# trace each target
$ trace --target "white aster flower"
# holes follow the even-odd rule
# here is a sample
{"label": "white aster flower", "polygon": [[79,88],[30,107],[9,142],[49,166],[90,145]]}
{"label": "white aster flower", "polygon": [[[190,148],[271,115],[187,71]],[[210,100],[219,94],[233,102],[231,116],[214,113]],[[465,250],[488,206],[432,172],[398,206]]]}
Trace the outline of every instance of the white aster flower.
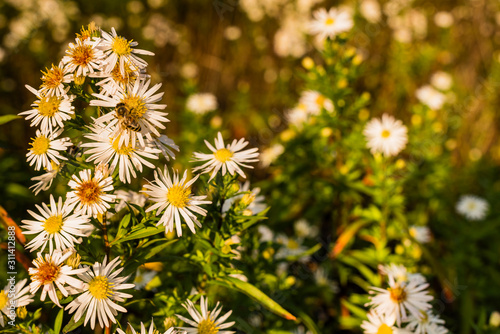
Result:
{"label": "white aster flower", "polygon": [[[30,289],[29,285],[26,285],[28,279],[24,279],[17,282],[11,290],[11,284],[7,284],[4,289],[0,291],[0,309],[5,315],[13,320],[10,311],[12,306],[16,308],[22,307],[30,304],[33,300],[34,295],[29,293]],[[0,312],[0,325],[5,327],[4,319],[3,315]]]}
{"label": "white aster flower", "polygon": [[45,168],[50,171],[52,168],[51,161],[58,165],[60,164],[59,160],[68,160],[57,151],[64,151],[72,145],[70,139],[66,137],[60,139],[56,139],[62,132],[62,128],[59,131],[51,133],[46,133],[39,130],[36,131],[36,137],[32,138],[32,142],[29,144],[32,146],[27,154],[27,160],[31,166],[35,163],[35,170],[40,170],[41,168]]}
{"label": "white aster flower", "polygon": [[[143,79],[139,79],[135,81],[133,86],[129,86],[125,89],[118,87],[113,96],[108,96],[101,94],[92,94],[99,99],[90,101],[90,106],[95,106],[115,109],[100,117],[96,121],[97,124],[104,124],[108,127],[114,129],[113,134],[114,138],[120,136],[120,146],[124,141],[127,146],[130,140],[134,147],[137,139],[142,146],[146,146],[144,137],[150,140],[154,140],[153,135],[159,138],[160,134],[158,129],[166,129],[162,123],[170,121],[165,117],[167,113],[158,111],[166,108],[166,104],[155,104],[161,100],[164,93],[156,93],[162,85],[158,83],[149,89],[150,80]],[[119,114],[116,109],[119,104],[123,104],[123,108],[129,113],[128,117]],[[139,126],[132,130],[126,123],[132,121]]]}
{"label": "white aster flower", "polygon": [[[56,288],[66,297],[73,291],[76,291],[72,289],[80,290],[84,288],[83,282],[72,276],[77,274],[77,276],[87,271],[88,268],[84,268],[74,269],[70,266],[64,264],[64,261],[72,255],[71,251],[64,254],[59,251],[56,251],[45,254],[39,253],[37,259],[33,260],[34,268],[29,268],[29,273],[31,277],[30,292],[34,294],[38,291],[40,287],[43,287],[40,300],[44,301],[47,295],[57,306],[61,307],[57,293]],[[70,287],[65,286],[66,284]]]}
{"label": "white aster flower", "polygon": [[437,26],[441,28],[448,28],[452,26],[454,22],[454,18],[452,14],[449,12],[443,11],[439,11],[441,12],[437,12],[434,16],[434,21]]}
{"label": "white aster flower", "polygon": [[321,8],[313,13],[314,18],[309,24],[309,32],[315,35],[319,35],[321,39],[325,39],[328,37],[332,38],[341,33],[350,30],[354,25],[351,14],[348,10],[344,9],[340,9],[332,8],[327,12],[325,8]]}
{"label": "white aster flower", "polygon": [[305,262],[311,258],[307,255],[301,255],[309,249],[302,245],[302,238],[292,238],[280,233],[276,236],[275,241],[282,246],[276,253],[276,259],[285,259],[289,257],[295,257],[300,256],[299,261],[301,262]]}
{"label": "white aster flower", "polygon": [[294,224],[294,228],[296,235],[300,238],[315,238],[318,234],[319,232],[318,227],[313,225],[305,219],[298,219]]}
{"label": "white aster flower", "polygon": [[218,134],[218,138],[215,139],[215,148],[207,141],[205,139],[205,143],[209,149],[214,153],[208,154],[194,152],[194,161],[207,161],[206,163],[193,169],[194,172],[199,171],[202,173],[207,173],[212,172],[209,180],[212,180],[221,168],[223,177],[228,170],[231,175],[237,173],[244,178],[247,178],[239,166],[250,168],[254,168],[245,163],[257,162],[259,154],[257,148],[253,148],[244,151],[240,151],[249,144],[243,137],[239,141],[235,139],[233,142],[225,147],[222,135],[219,131]]}
{"label": "white aster flower", "polygon": [[303,92],[299,100],[299,104],[304,105],[307,111],[311,115],[316,115],[320,114],[321,110],[324,109],[329,112],[333,112],[334,108],[333,102],[322,94],[316,91],[309,90],[304,92]]}
{"label": "white aster flower", "polygon": [[305,105],[299,103],[296,107],[288,111],[286,115],[286,118],[289,123],[294,125],[299,128],[301,128],[304,122],[305,123],[310,115]]}
{"label": "white aster flower", "polygon": [[445,321],[441,319],[430,311],[426,311],[421,313],[418,317],[413,316],[413,315],[409,317],[407,326],[405,328],[416,334],[445,334],[449,331],[443,326]]}
{"label": "white aster flower", "polygon": [[133,65],[132,66],[127,63],[124,63],[124,71],[123,75],[118,62],[111,72],[98,72],[90,76],[103,79],[95,85],[102,87],[101,88],[100,94],[105,95],[112,96],[120,89],[125,90],[129,85],[133,85],[137,79],[148,80],[150,76]]}
{"label": "white aster flower", "polygon": [[450,89],[453,83],[453,80],[450,74],[447,73],[442,71],[437,71],[439,72],[434,73],[431,78],[430,81],[433,86],[438,89],[442,91],[446,91]]}
{"label": "white aster flower", "polygon": [[64,87],[64,84],[68,84],[72,81],[73,77],[68,68],[63,66],[65,65],[61,61],[57,67],[53,63],[51,68],[46,68],[45,72],[42,71],[43,76],[41,77],[43,83],[40,87],[40,94],[47,97],[56,96],[65,96],[67,91]]}
{"label": "white aster flower", "polygon": [[90,38],[83,40],[79,38],[75,38],[75,43],[70,43],[66,51],[66,55],[62,59],[62,64],[63,62],[69,72],[73,73],[75,79],[79,77],[84,77],[94,72],[100,68],[103,57],[103,53],[98,47],[100,40],[95,38],[90,40]]}
{"label": "white aster flower", "polygon": [[32,120],[30,126],[32,127],[40,125],[40,130],[44,133],[50,133],[58,127],[63,128],[64,126],[64,121],[71,119],[71,115],[74,114],[74,106],[72,106],[74,96],[69,96],[63,95],[59,96],[55,95],[51,96],[47,96],[43,93],[27,85],[26,88],[36,95],[38,99],[31,106],[33,109],[19,113],[22,116],[26,115],[26,120]]}
{"label": "white aster flower", "polygon": [[138,45],[138,42],[130,41],[123,37],[117,35],[116,31],[113,27],[110,34],[101,30],[102,40],[99,46],[103,51],[105,57],[104,62],[106,65],[104,72],[111,72],[118,63],[122,76],[126,73],[125,69],[126,65],[140,69],[147,67],[147,62],[140,58],[136,54],[148,55],[153,56],[152,52],[140,49],[133,48]]}
{"label": "white aster flower", "polygon": [[372,23],[376,23],[380,21],[382,16],[381,14],[381,10],[379,2],[376,0],[363,0],[360,5],[360,12],[363,17],[369,22]]}
{"label": "white aster flower", "polygon": [[197,114],[204,114],[210,111],[216,110],[218,107],[217,99],[213,94],[209,93],[198,93],[189,96],[186,103],[186,108],[191,111]]}
{"label": "white aster flower", "polygon": [[383,114],[381,120],[374,117],[365,127],[363,133],[368,143],[367,145],[372,153],[381,152],[388,156],[393,156],[398,154],[406,145],[408,140],[407,133],[407,129],[400,120],[396,120],[391,115]]}
{"label": "white aster flower", "polygon": [[87,169],[79,172],[79,177],[74,174],[68,184],[73,190],[67,194],[67,205],[73,208],[76,206],[75,213],[80,213],[89,216],[97,217],[98,214],[103,214],[110,208],[110,204],[114,202],[116,196],[105,192],[111,192],[114,188],[112,184],[113,180],[110,176],[106,177],[100,172],[96,170],[94,177],[92,177],[92,171]]}
{"label": "white aster flower", "polygon": [[270,166],[284,151],[284,147],[280,144],[273,144],[272,146],[263,150],[260,156],[260,165],[262,168],[266,168]]}
{"label": "white aster flower", "polygon": [[58,165],[53,162],[51,162],[51,170],[50,170],[43,174],[35,177],[31,178],[32,181],[39,181],[33,185],[28,188],[32,189],[33,187],[33,192],[34,192],[36,196],[40,191],[44,191],[48,190],[51,186],[53,181],[56,177],[60,169],[60,165]]}
{"label": "white aster flower", "polygon": [[418,317],[424,311],[431,309],[431,305],[429,302],[434,298],[428,294],[427,288],[429,284],[417,279],[401,283],[396,282],[393,276],[389,274],[389,288],[384,289],[373,287],[370,293],[371,302],[366,305],[372,305],[374,310],[379,314],[387,316],[395,316],[399,327],[402,320],[407,320],[408,313]]}
{"label": "white aster flower", "polygon": [[26,235],[33,234],[38,235],[25,246],[32,252],[41,247],[40,251],[44,250],[48,243],[50,253],[55,249],[61,251],[80,243],[75,237],[81,237],[85,236],[84,231],[87,231],[93,227],[89,222],[89,218],[78,214],[71,214],[72,208],[65,203],[63,205],[63,200],[60,196],[57,204],[52,194],[50,197],[50,208],[43,202],[42,206],[36,205],[37,209],[39,210],[39,214],[28,209],[28,213],[36,220],[23,220],[24,225],[22,227],[27,230],[22,233]]}
{"label": "white aster flower", "polygon": [[411,226],[409,230],[410,235],[416,240],[420,243],[425,244],[423,243],[428,243],[432,240],[432,236],[431,232],[429,228],[425,226]]}
{"label": "white aster flower", "polygon": [[116,302],[124,302],[126,297],[131,299],[132,295],[119,291],[122,290],[134,288],[134,284],[127,284],[123,283],[129,278],[117,276],[123,271],[123,267],[117,270],[113,270],[121,263],[118,256],[108,264],[106,256],[102,264],[97,262],[86,272],[78,276],[85,282],[84,287],[84,292],[69,304],[64,310],[69,310],[70,314],[75,312],[74,318],[77,322],[86,313],[84,323],[85,327],[90,319],[91,330],[95,328],[97,318],[101,327],[109,327],[110,321],[116,323],[115,317],[118,313],[117,311],[126,313],[127,311],[124,307],[117,304]]}
{"label": "white aster flower", "polygon": [[102,125],[94,124],[91,128],[91,133],[85,134],[85,137],[93,141],[80,146],[87,148],[84,153],[90,155],[86,161],[93,161],[97,164],[110,164],[110,168],[113,170],[118,167],[119,175],[119,179],[124,183],[131,183],[132,179],[137,177],[136,171],[143,172],[143,165],[153,169],[155,165],[145,159],[158,159],[161,151],[153,147],[150,143],[146,141],[146,146],[136,145],[130,140],[126,141],[120,140],[122,138],[113,136],[113,130]]}
{"label": "white aster flower", "polygon": [[244,184],[240,184],[240,189],[238,194],[225,200],[222,209],[223,214],[228,211],[234,203],[241,205],[244,209],[243,214],[248,216],[255,215],[261,212],[267,208],[267,205],[264,203],[265,197],[261,195],[259,197],[260,188],[255,188],[250,191],[250,182],[246,181]]}
{"label": "white aster flower", "polygon": [[147,285],[149,283],[153,280],[153,278],[157,276],[157,272],[152,270],[144,270],[138,269],[133,283],[135,284],[135,290],[140,290],[144,289]]}
{"label": "white aster flower", "polygon": [[144,186],[145,190],[143,192],[150,196],[150,201],[157,202],[146,210],[146,213],[157,209],[156,216],[163,214],[156,225],[165,225],[167,233],[173,231],[175,225],[178,237],[182,236],[181,215],[192,233],[196,233],[194,225],[201,227],[200,223],[193,212],[205,216],[208,211],[198,206],[202,204],[210,204],[210,201],[205,201],[206,196],[193,196],[190,187],[197,180],[199,175],[187,182],[187,171],[184,172],[182,179],[179,179],[179,175],[176,171],[171,178],[166,165],[163,172],[159,169],[154,171],[155,180]]}
{"label": "white aster flower", "polygon": [[396,317],[393,315],[380,315],[373,310],[367,313],[368,321],[363,321],[360,328],[363,328],[365,334],[391,334],[397,332],[397,328],[395,327]]}
{"label": "white aster flower", "polygon": [[392,277],[396,283],[400,284],[404,284],[410,281],[414,281],[422,283],[425,283],[426,281],[425,277],[419,273],[409,273],[406,267],[402,265],[397,265],[392,263],[389,265],[379,265],[378,268],[381,274]]}
{"label": "white aster flower", "polygon": [[144,208],[147,199],[145,195],[139,193],[131,190],[126,191],[124,190],[118,190],[113,194],[115,194],[117,202],[118,202],[115,206],[114,211],[117,213],[128,206],[126,203],[134,204]]}
{"label": "white aster flower", "polygon": [[259,240],[260,243],[268,242],[273,240],[274,238],[274,232],[268,227],[264,225],[259,225],[258,227],[258,231],[260,235]]}
{"label": "white aster flower", "polygon": [[482,198],[472,195],[462,195],[456,205],[456,209],[458,213],[464,216],[469,220],[482,220],[486,217],[489,207],[488,202]]}
{"label": "white aster flower", "polygon": [[425,85],[416,91],[416,96],[419,101],[427,106],[431,109],[436,110],[440,110],[446,101],[446,96],[429,85]]}
{"label": "white aster flower", "polygon": [[234,325],[235,322],[224,323],[233,311],[228,311],[225,315],[218,317],[222,310],[222,305],[218,302],[212,311],[208,311],[208,301],[202,295],[200,303],[201,313],[197,310],[191,300],[187,300],[183,306],[191,316],[193,320],[188,319],[180,315],[175,315],[180,319],[192,327],[180,327],[179,329],[187,332],[187,334],[214,334],[218,333],[223,334],[231,334],[236,332],[224,330]]}

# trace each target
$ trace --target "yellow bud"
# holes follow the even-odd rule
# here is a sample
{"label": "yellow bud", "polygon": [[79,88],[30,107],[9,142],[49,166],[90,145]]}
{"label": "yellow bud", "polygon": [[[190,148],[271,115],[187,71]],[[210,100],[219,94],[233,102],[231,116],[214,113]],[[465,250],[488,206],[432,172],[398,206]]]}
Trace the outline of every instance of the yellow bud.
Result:
{"label": "yellow bud", "polygon": [[454,150],[457,146],[457,141],[454,139],[450,139],[446,141],[445,145],[447,149],[451,151],[452,150]]}
{"label": "yellow bud", "polygon": [[140,267],[143,267],[141,268],[152,270],[159,272],[163,270],[163,263],[161,262],[149,262],[151,263],[146,263]]}
{"label": "yellow bud", "polygon": [[272,248],[268,248],[262,252],[262,256],[266,259],[271,259],[275,252],[276,251]]}
{"label": "yellow bud", "polygon": [[416,115],[412,115],[411,119],[411,123],[415,126],[417,126],[421,125],[422,121],[422,117],[419,115],[414,114]]}
{"label": "yellow bud", "polygon": [[358,114],[358,117],[360,121],[365,121],[369,118],[370,114],[369,110],[365,108],[364,108],[360,110]]}
{"label": "yellow bud", "polygon": [[432,119],[436,118],[437,114],[437,111],[432,109],[429,109],[427,112],[427,117],[432,120]]}
{"label": "yellow bud", "polygon": [[21,319],[25,319],[27,315],[27,310],[25,306],[23,306],[16,309],[16,311],[17,317]]}
{"label": "yellow bud", "polygon": [[210,123],[211,127],[215,129],[220,128],[222,124],[222,118],[219,116],[215,116],[211,119]]}
{"label": "yellow bud", "polygon": [[398,159],[396,162],[396,166],[398,169],[402,169],[406,167],[406,162],[402,159]]}
{"label": "yellow bud", "polygon": [[78,76],[74,78],[74,81],[75,85],[76,85],[80,86],[84,84],[86,77],[87,76]]}
{"label": "yellow bud", "polygon": [[352,62],[354,65],[358,65],[362,63],[363,59],[363,56],[362,56],[358,54],[359,55],[357,55],[353,58]]}
{"label": "yellow bud", "polygon": [[469,152],[469,159],[472,161],[477,161],[482,157],[482,153],[480,149],[476,148],[472,148]]}
{"label": "yellow bud", "polygon": [[319,66],[318,65],[317,70],[320,75],[324,75],[326,72],[323,66]]}
{"label": "yellow bud", "polygon": [[322,137],[329,137],[333,134],[333,130],[329,127],[324,127],[321,131],[321,133],[320,133]]}
{"label": "yellow bud", "polygon": [[166,317],[163,322],[165,329],[167,330],[172,327],[176,326],[177,322],[177,319],[174,317]]}
{"label": "yellow bud", "polygon": [[285,280],[285,284],[288,286],[293,286],[296,282],[296,278],[293,276],[288,276]]}
{"label": "yellow bud", "polygon": [[337,87],[341,89],[346,87],[348,86],[348,82],[345,78],[338,81],[340,82],[337,83]]}
{"label": "yellow bud", "polygon": [[495,327],[500,327],[500,313],[497,311],[495,311],[491,314],[489,322],[490,326]]}
{"label": "yellow bud", "polygon": [[253,215],[253,211],[248,209],[245,209],[242,213],[243,216],[251,216]]}
{"label": "yellow bud", "polygon": [[398,245],[395,247],[395,251],[397,255],[398,254],[400,255],[404,253],[404,247],[402,245]]}
{"label": "yellow bud", "polygon": [[347,57],[351,57],[355,55],[356,54],[356,50],[355,48],[351,46],[352,47],[350,47],[346,50],[345,55]]}
{"label": "yellow bud", "polygon": [[231,249],[232,250],[230,245],[226,244],[222,247],[222,249],[221,250],[223,254],[227,254],[231,253]]}
{"label": "yellow bud", "polygon": [[350,169],[349,168],[347,165],[343,165],[339,170],[342,175],[346,175],[348,174]]}
{"label": "yellow bud", "polygon": [[244,206],[247,206],[251,204],[255,199],[255,195],[251,193],[250,194],[246,194],[242,197],[241,202]]}
{"label": "yellow bud", "polygon": [[294,138],[296,135],[295,131],[292,130],[292,129],[288,129],[284,131],[280,134],[281,141],[286,142]]}
{"label": "yellow bud", "polygon": [[309,70],[313,68],[315,64],[312,58],[308,57],[305,57],[302,61],[302,65],[305,69]]}
{"label": "yellow bud", "polygon": [[174,239],[176,237],[176,233],[173,231],[168,231],[170,232],[165,232],[165,237],[170,240]]}
{"label": "yellow bud", "polygon": [[439,133],[442,132],[443,128],[443,124],[439,122],[435,122],[432,124],[432,128],[435,133]]}
{"label": "yellow bud", "polygon": [[81,257],[79,254],[75,253],[74,253],[65,261],[66,265],[67,265],[71,266],[73,269],[77,269],[79,266],[81,261]]}

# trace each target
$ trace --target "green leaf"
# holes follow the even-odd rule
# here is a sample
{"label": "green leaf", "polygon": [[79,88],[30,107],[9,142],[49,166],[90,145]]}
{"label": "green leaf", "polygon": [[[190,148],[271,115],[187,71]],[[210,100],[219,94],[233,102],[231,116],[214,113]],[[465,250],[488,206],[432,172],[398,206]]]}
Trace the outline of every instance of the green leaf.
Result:
{"label": "green leaf", "polygon": [[8,114],[10,115],[6,115],[0,116],[0,125],[6,124],[7,123],[13,120],[18,119],[23,117],[13,114]]}
{"label": "green leaf", "polygon": [[150,249],[148,253],[145,257],[145,259],[149,259],[169,246],[179,240],[177,239],[173,239],[175,240],[170,240],[160,245],[154,247]]}
{"label": "green leaf", "polygon": [[59,334],[61,330],[64,313],[64,309],[61,309],[58,314],[55,320],[54,331],[57,334]]}
{"label": "green leaf", "polygon": [[311,334],[320,334],[320,330],[317,326],[314,320],[311,319],[307,314],[302,311],[299,311],[297,314],[306,327],[313,333]]}
{"label": "green leaf", "polygon": [[162,226],[158,227],[150,227],[142,228],[131,233],[120,239],[116,239],[110,244],[117,244],[126,241],[145,238],[154,235],[161,233],[165,231],[165,228]]}
{"label": "green leaf", "polygon": [[258,302],[263,306],[272,312],[288,320],[296,320],[296,317],[289,312],[252,284],[243,281],[233,277],[223,277],[209,283],[218,284],[232,289],[243,293],[247,295]]}
{"label": "green leaf", "polygon": [[85,315],[84,313],[79,320],[80,321],[76,322],[74,320],[74,316],[72,317],[70,321],[63,329],[63,333],[66,334],[76,329],[81,326],[84,323]]}

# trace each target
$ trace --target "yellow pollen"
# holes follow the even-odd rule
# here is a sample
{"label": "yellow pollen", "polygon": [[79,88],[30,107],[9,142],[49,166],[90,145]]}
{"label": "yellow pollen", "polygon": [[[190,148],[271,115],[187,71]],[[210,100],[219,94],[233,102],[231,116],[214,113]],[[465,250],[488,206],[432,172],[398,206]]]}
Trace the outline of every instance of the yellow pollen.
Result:
{"label": "yellow pollen", "polygon": [[336,21],[332,18],[327,18],[325,21],[325,25],[331,25]]}
{"label": "yellow pollen", "polygon": [[62,229],[63,223],[62,215],[57,215],[49,217],[44,223],[43,226],[46,232],[50,234],[55,234],[59,232]]}
{"label": "yellow pollen", "polygon": [[78,45],[74,48],[70,50],[70,56],[72,59],[73,64],[80,66],[85,66],[89,64],[92,60],[94,55],[94,51],[90,45]]}
{"label": "yellow pollen", "polygon": [[389,293],[390,291],[390,296],[391,300],[397,303],[400,303],[405,301],[406,299],[406,294],[405,289],[399,286],[394,287],[396,288],[388,288]]}
{"label": "yellow pollen", "polygon": [[167,195],[167,200],[174,206],[178,208],[182,208],[186,206],[189,202],[190,200],[189,195],[190,197],[191,192],[189,188],[186,188],[182,185],[177,184],[173,186],[168,190]]}
{"label": "yellow pollen", "polygon": [[48,150],[50,146],[50,140],[46,137],[42,135],[42,136],[35,138],[32,143],[29,144],[33,147],[29,149],[36,155],[41,155],[47,153]]}
{"label": "yellow pollen", "polygon": [[41,85],[50,89],[52,88],[56,88],[62,83],[64,75],[62,69],[57,66],[53,65],[52,66],[51,70],[47,68],[45,72],[42,71],[43,76],[42,77],[43,84]]}
{"label": "yellow pollen", "polygon": [[84,181],[78,186],[76,190],[76,194],[80,200],[82,204],[87,205],[97,203],[100,199],[101,192],[101,188],[98,183],[93,179],[89,181]]}
{"label": "yellow pollen", "polygon": [[139,119],[146,113],[147,109],[145,106],[145,103],[142,97],[134,96],[127,96],[126,98],[121,101],[120,102],[125,104],[126,108],[130,111],[130,116],[136,119],[137,120]]}
{"label": "yellow pollen", "polygon": [[50,262],[45,262],[45,259],[42,263],[36,260],[35,261],[39,264],[37,273],[32,274],[31,277],[32,281],[39,281],[42,285],[49,284],[53,282],[58,278],[60,270],[60,266],[58,266]]}
{"label": "yellow pollen", "polygon": [[198,325],[197,332],[201,334],[214,334],[218,333],[219,327],[216,326],[214,322],[210,319],[204,319],[198,323]]}
{"label": "yellow pollen", "polygon": [[7,295],[4,290],[1,290],[0,293],[0,309],[3,309],[7,304],[9,300],[8,296]]}
{"label": "yellow pollen", "polygon": [[132,67],[130,67],[127,61],[125,62],[124,63],[124,74],[123,76],[120,69],[120,65],[118,62],[115,66],[111,73],[113,80],[123,85],[125,85],[132,81],[134,81],[137,77],[136,73],[137,69],[132,63]]}
{"label": "yellow pollen", "polygon": [[392,334],[393,332],[393,330],[388,325],[384,324],[382,324],[378,329],[376,334]]}
{"label": "yellow pollen", "polygon": [[384,129],[381,134],[382,137],[384,138],[388,138],[391,134],[389,130]]}
{"label": "yellow pollen", "polygon": [[96,276],[89,284],[88,290],[92,296],[99,300],[106,299],[110,296],[112,295],[112,291],[113,283],[109,282],[108,278],[107,278],[103,276]]}
{"label": "yellow pollen", "polygon": [[112,138],[112,146],[115,152],[119,154],[120,155],[125,155],[130,156],[132,152],[136,151],[135,150],[132,146],[132,142],[130,140],[128,145],[121,144],[123,145],[119,146],[119,143],[120,137],[117,138],[113,140]]}
{"label": "yellow pollen", "polygon": [[58,112],[60,103],[61,102],[61,98],[54,96],[46,98],[42,98],[38,104],[38,111],[41,116],[47,117],[51,117]]}
{"label": "yellow pollen", "polygon": [[129,55],[131,52],[130,43],[132,43],[128,41],[124,38],[119,36],[113,38],[112,47],[112,51],[118,55],[120,56],[125,55]]}
{"label": "yellow pollen", "polygon": [[319,106],[323,106],[325,102],[326,98],[322,95],[320,93],[316,99],[315,103]]}
{"label": "yellow pollen", "polygon": [[233,152],[225,148],[224,148],[217,150],[214,154],[215,158],[219,161],[223,163],[224,163],[230,160],[233,155]]}

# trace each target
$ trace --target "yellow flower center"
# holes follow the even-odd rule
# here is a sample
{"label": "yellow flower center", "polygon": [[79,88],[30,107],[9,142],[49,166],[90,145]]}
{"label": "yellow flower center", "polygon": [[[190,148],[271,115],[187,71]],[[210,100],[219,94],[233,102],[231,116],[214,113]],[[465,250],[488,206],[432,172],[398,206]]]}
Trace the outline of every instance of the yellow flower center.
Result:
{"label": "yellow flower center", "polygon": [[96,276],[89,284],[88,290],[93,297],[99,300],[105,299],[112,295],[112,290],[113,284],[109,282],[108,278],[107,278],[103,276]]}
{"label": "yellow flower center", "polygon": [[101,188],[99,184],[93,179],[89,181],[84,181],[78,186],[76,190],[76,194],[79,198],[82,204],[86,205],[95,203],[99,201],[101,193]]}
{"label": "yellow flower center", "polygon": [[131,53],[130,42],[125,39],[125,38],[118,36],[113,38],[112,46],[111,47],[113,52],[120,56],[124,55],[128,55]]}
{"label": "yellow flower center", "polygon": [[89,45],[79,44],[74,48],[70,50],[70,54],[69,54],[72,59],[73,64],[77,65],[78,66],[87,66],[92,60],[94,56],[94,52],[92,47]]}
{"label": "yellow flower center", "polygon": [[62,69],[57,66],[53,65],[51,69],[46,69],[45,73],[42,71],[43,76],[42,77],[43,84],[41,85],[51,89],[56,88],[62,83],[64,75]]}
{"label": "yellow flower center", "polygon": [[218,329],[219,329],[211,319],[204,319],[198,323],[198,333],[201,334],[214,334],[218,333]]}
{"label": "yellow flower center", "polygon": [[290,239],[289,238],[287,245],[288,248],[291,249],[298,249],[299,247],[299,245],[297,241]]}
{"label": "yellow flower center", "polygon": [[168,190],[167,195],[167,200],[173,205],[178,208],[182,208],[184,207],[189,203],[190,199],[189,197],[191,193],[190,189],[185,187],[181,185],[174,185]]}
{"label": "yellow flower center", "polygon": [[117,139],[112,140],[112,146],[115,152],[120,155],[125,155],[130,156],[132,152],[136,151],[135,150],[132,146],[132,142],[130,140],[128,145],[121,144],[123,145],[119,146],[119,143],[120,137],[115,138]]}
{"label": "yellow flower center", "polygon": [[388,288],[389,293],[390,291],[390,296],[391,300],[397,303],[400,303],[406,300],[406,292],[403,287],[397,286],[394,288]]}
{"label": "yellow flower center", "polygon": [[120,84],[125,85],[132,81],[134,81],[137,77],[135,65],[130,66],[128,61],[124,62],[124,74],[123,76],[120,69],[120,65],[118,62],[115,66],[111,73],[113,79]]}
{"label": "yellow flower center", "polygon": [[55,234],[59,232],[62,229],[63,223],[62,215],[55,215],[50,217],[44,222],[43,226],[46,232],[50,234]]}
{"label": "yellow flower center", "polygon": [[384,324],[383,324],[378,328],[377,333],[378,334],[392,334],[393,332],[393,330],[388,325]]}
{"label": "yellow flower center", "polygon": [[60,103],[61,102],[61,98],[54,96],[46,98],[42,98],[38,104],[38,111],[40,115],[46,117],[50,117],[54,116],[54,114],[58,112]]}
{"label": "yellow flower center", "polygon": [[224,148],[217,150],[214,154],[215,158],[219,161],[223,163],[224,163],[230,160],[233,155],[233,152],[225,148]]}
{"label": "yellow flower center", "polygon": [[315,103],[319,106],[322,107],[324,105],[326,98],[322,95],[320,93],[316,99]]}
{"label": "yellow flower center", "polygon": [[42,134],[41,136],[34,139],[32,143],[29,144],[33,147],[29,149],[33,152],[33,154],[38,155],[46,154],[50,146],[50,140]]}
{"label": "yellow flower center", "polygon": [[468,209],[470,210],[474,210],[476,208],[476,204],[474,202],[470,202],[468,205]]}
{"label": "yellow flower center", "polygon": [[125,106],[130,112],[130,116],[136,119],[136,120],[140,118],[146,113],[147,109],[145,106],[145,103],[143,98],[138,96],[128,96],[120,102],[125,104]]}
{"label": "yellow flower center", "polygon": [[4,308],[7,304],[9,300],[8,296],[7,295],[4,290],[1,290],[0,293],[0,310]]}
{"label": "yellow flower center", "polygon": [[44,261],[40,263],[39,261],[35,260],[39,265],[38,267],[38,271],[35,273],[31,275],[32,282],[33,281],[39,281],[42,285],[49,284],[53,282],[58,278],[60,270],[60,266],[58,266],[53,263]]}
{"label": "yellow flower center", "polygon": [[325,25],[329,25],[328,26],[332,25],[335,21],[333,18],[327,18],[325,21]]}
{"label": "yellow flower center", "polygon": [[388,138],[391,134],[389,130],[384,129],[381,134],[382,138]]}

